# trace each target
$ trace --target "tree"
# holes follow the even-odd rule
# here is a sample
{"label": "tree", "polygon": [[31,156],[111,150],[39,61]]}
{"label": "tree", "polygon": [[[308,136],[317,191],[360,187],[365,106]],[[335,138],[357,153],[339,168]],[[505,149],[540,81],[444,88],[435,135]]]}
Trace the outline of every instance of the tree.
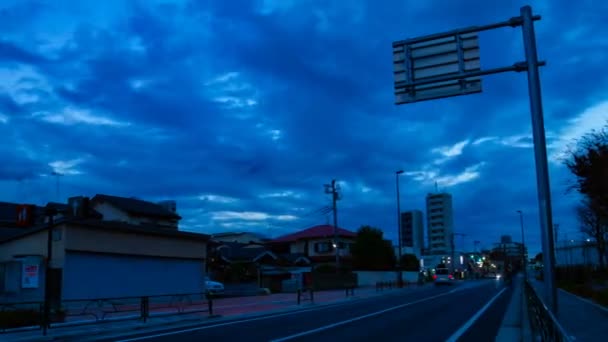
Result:
{"label": "tree", "polygon": [[608,123],[604,128],[598,131],[592,131],[582,137],[576,142],[576,146],[569,151],[569,158],[564,162],[568,168],[576,178],[576,182],[572,187],[591,202],[591,208],[597,212],[597,215],[603,219],[608,219],[608,176],[608,135]]}
{"label": "tree", "polygon": [[384,240],[382,230],[369,226],[362,226],[358,231],[352,251],[354,266],[359,269],[374,270],[384,270],[393,268],[395,265],[395,254],[391,242]]}
{"label": "tree", "polygon": [[577,218],[579,220],[581,232],[585,233],[590,237],[595,240],[599,259],[599,263],[600,269],[604,269],[605,264],[604,259],[606,256],[606,244],[608,232],[608,221],[600,215],[601,212],[598,208],[594,207],[594,202],[589,199],[584,199],[580,205],[576,207]]}
{"label": "tree", "polygon": [[418,258],[417,258],[415,254],[403,254],[400,263],[401,268],[406,271],[416,271],[416,272],[420,270],[420,262]]}
{"label": "tree", "polygon": [[539,253],[535,256],[534,260],[538,263],[542,263],[543,259],[543,257],[542,253],[543,252]]}

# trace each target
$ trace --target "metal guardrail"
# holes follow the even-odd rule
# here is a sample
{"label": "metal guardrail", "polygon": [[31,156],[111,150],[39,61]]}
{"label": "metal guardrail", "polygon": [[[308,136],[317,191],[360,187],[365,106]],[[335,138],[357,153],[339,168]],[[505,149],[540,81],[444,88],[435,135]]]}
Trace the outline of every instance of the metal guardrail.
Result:
{"label": "metal guardrail", "polygon": [[538,295],[536,291],[530,283],[526,279],[524,288],[524,292],[527,300],[530,323],[535,336],[540,338],[541,341],[569,342],[573,341],[550,310],[547,307]]}
{"label": "metal guardrail", "polygon": [[140,320],[146,323],[151,316],[162,316],[199,313],[207,312],[209,315],[213,315],[213,296],[205,293],[188,293],[186,294],[176,294],[153,296],[83,299],[65,300],[52,304],[48,321],[44,317],[43,312],[44,302],[39,301],[33,302],[0,302],[0,333],[11,331],[15,328],[39,328],[44,331],[48,328],[56,327],[58,325],[79,325],[90,324],[119,319],[124,320]]}
{"label": "metal guardrail", "polygon": [[[304,301],[308,301],[312,303],[314,303],[314,290],[309,288],[305,288],[307,289],[298,289],[297,292],[297,304],[299,305]],[[308,296],[306,296],[306,293],[308,293]]]}

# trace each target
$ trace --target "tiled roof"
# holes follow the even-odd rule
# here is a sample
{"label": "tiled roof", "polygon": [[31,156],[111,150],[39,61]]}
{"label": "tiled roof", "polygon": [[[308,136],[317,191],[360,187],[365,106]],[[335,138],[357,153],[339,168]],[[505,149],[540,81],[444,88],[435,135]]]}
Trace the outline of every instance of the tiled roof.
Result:
{"label": "tiled roof", "polygon": [[[334,237],[334,227],[330,225],[319,225],[298,232],[282,236],[275,239],[271,241],[272,243],[281,242],[293,242],[298,240],[319,238],[330,237]],[[356,233],[342,228],[337,228],[339,238],[340,237],[356,237]]]}
{"label": "tiled roof", "polygon": [[160,218],[175,219],[181,219],[180,216],[158,204],[138,199],[98,194],[93,197],[92,202],[106,202],[131,214]]}

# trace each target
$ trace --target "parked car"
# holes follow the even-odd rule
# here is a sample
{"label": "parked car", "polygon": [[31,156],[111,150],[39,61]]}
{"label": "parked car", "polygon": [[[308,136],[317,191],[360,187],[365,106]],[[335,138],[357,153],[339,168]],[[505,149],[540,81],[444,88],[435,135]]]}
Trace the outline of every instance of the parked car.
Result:
{"label": "parked car", "polygon": [[206,277],[205,280],[205,290],[207,294],[218,295],[223,294],[225,289],[223,284],[219,282],[213,281],[208,277]]}
{"label": "parked car", "polygon": [[454,279],[452,273],[451,275],[448,268],[437,268],[434,277],[433,275],[435,285],[450,285],[452,284]]}

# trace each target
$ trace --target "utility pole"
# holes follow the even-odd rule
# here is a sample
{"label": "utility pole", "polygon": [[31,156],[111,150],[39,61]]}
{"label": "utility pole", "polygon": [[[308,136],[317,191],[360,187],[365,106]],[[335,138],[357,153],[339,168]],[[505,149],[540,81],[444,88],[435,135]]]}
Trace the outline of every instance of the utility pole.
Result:
{"label": "utility pole", "polygon": [[464,237],[467,234],[459,233],[453,233],[452,232],[450,241],[451,245],[451,265],[452,270],[451,271],[453,275],[455,270],[454,266],[455,262],[456,262],[455,257],[455,237],[456,235]]}
{"label": "utility pole", "polygon": [[52,295],[50,287],[52,283],[51,274],[51,262],[53,251],[53,239],[54,217],[58,212],[53,208],[47,207],[45,213],[48,219],[47,226],[47,254],[44,273],[45,275],[44,301],[43,314],[43,335],[46,336],[47,334],[47,330],[50,325],[50,310]]}
{"label": "utility pole", "polygon": [[451,273],[454,274],[454,259],[456,254],[455,249],[456,249],[454,245],[454,233],[452,233],[450,240],[450,245],[452,249],[452,262],[450,262],[450,265],[452,269]]}
{"label": "utility pole", "polygon": [[60,179],[59,177],[63,176],[63,174],[55,171],[54,171],[50,174],[56,177],[56,192],[57,202],[61,203],[62,202],[60,196]]}
{"label": "utility pole", "polygon": [[[398,274],[398,287],[402,287],[403,282],[402,275],[401,263],[402,257],[402,228],[400,202],[400,195],[399,176],[405,172],[403,170],[399,170],[395,172],[396,180],[396,193],[397,199],[396,201],[397,205],[398,237],[398,254],[397,258]],[[413,215],[412,218],[413,221]]]}
{"label": "utility pole", "polygon": [[325,193],[332,195],[332,201],[333,217],[334,225],[333,223],[334,236],[336,268],[336,271],[339,272],[340,264],[340,256],[339,254],[340,246],[338,234],[337,206],[337,200],[339,200],[339,185],[336,184],[336,179],[332,179],[331,184],[324,184],[325,189]]}

